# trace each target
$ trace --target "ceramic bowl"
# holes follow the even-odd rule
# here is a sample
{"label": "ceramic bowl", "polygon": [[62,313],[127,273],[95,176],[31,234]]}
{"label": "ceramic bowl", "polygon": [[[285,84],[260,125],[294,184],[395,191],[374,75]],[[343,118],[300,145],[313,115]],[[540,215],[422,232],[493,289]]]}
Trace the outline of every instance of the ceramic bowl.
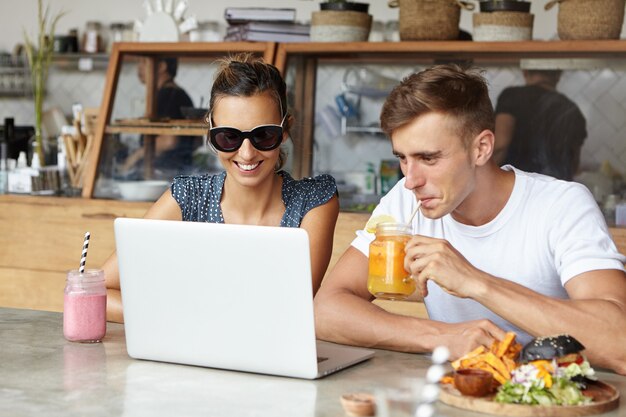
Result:
{"label": "ceramic bowl", "polygon": [[454,378],[454,384],[458,391],[465,395],[477,397],[482,397],[491,393],[493,389],[493,378],[492,374],[486,371],[478,369],[459,369],[455,371]]}
{"label": "ceramic bowl", "polygon": [[374,416],[376,413],[376,409],[374,397],[370,394],[366,393],[354,393],[350,394],[345,394],[341,396],[341,403],[347,415],[353,417]]}
{"label": "ceramic bowl", "polygon": [[168,181],[160,180],[147,180],[145,181],[126,181],[118,183],[119,191],[124,200],[135,201],[155,201],[166,191],[170,184]]}

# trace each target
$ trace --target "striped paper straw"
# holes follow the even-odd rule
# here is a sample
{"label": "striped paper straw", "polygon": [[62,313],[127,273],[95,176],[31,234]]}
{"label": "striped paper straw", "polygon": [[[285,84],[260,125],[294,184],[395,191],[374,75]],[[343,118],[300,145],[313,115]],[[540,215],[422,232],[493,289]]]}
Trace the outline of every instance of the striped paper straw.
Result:
{"label": "striped paper straw", "polygon": [[90,237],[90,233],[86,231],[84,238],[84,242],[81,257],[80,263],[79,272],[82,276],[85,270],[86,259],[87,253]]}

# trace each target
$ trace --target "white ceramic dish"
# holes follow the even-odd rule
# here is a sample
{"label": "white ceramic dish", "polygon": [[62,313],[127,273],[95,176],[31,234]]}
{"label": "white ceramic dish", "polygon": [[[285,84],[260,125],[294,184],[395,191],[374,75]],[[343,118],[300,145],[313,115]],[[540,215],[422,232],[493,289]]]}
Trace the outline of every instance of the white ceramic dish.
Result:
{"label": "white ceramic dish", "polygon": [[170,184],[168,181],[160,180],[147,180],[145,181],[126,181],[118,183],[119,191],[124,200],[135,201],[155,201],[166,191]]}

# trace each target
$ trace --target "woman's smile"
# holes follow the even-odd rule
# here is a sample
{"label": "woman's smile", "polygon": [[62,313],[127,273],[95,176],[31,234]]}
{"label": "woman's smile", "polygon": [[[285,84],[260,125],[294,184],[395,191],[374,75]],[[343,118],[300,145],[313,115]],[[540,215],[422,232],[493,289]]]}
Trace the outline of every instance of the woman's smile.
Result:
{"label": "woman's smile", "polygon": [[234,163],[241,171],[248,172],[254,171],[261,165],[263,161],[259,161],[252,163],[245,163],[234,161]]}

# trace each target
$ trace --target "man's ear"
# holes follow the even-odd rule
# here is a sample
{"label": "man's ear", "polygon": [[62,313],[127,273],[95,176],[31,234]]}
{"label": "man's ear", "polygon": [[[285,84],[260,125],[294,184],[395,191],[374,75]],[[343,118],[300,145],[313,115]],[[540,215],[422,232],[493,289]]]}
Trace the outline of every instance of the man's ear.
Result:
{"label": "man's ear", "polygon": [[490,130],[486,129],[479,133],[474,139],[472,143],[472,149],[474,162],[476,166],[482,166],[486,164],[491,158],[494,151],[495,141],[495,137],[494,133]]}

